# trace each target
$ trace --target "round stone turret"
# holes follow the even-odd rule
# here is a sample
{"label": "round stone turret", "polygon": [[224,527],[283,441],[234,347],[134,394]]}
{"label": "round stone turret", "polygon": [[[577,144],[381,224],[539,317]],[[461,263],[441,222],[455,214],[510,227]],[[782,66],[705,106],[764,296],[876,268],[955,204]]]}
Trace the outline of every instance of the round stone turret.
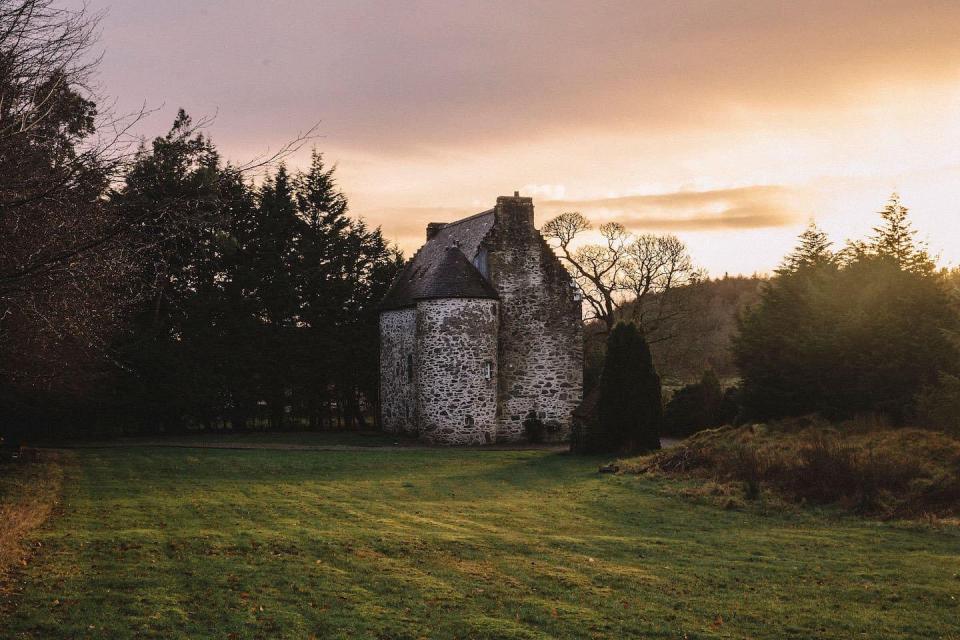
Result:
{"label": "round stone turret", "polygon": [[498,301],[490,298],[439,298],[419,301],[416,307],[416,339],[418,391],[417,410],[420,437],[429,442],[448,445],[465,444],[489,444],[495,442],[497,427]]}

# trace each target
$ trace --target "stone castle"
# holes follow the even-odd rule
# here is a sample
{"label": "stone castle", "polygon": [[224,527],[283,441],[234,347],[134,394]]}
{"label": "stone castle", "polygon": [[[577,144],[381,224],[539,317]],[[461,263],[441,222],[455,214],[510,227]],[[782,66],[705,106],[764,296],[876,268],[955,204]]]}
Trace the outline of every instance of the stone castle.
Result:
{"label": "stone castle", "polygon": [[498,198],[495,208],[451,223],[429,223],[426,232],[427,241],[405,265],[382,302],[380,317],[380,389],[382,426],[385,431],[418,435],[422,440],[438,444],[482,444],[524,441],[530,424],[537,423],[547,440],[559,441],[569,439],[572,413],[581,401],[583,376],[581,304],[578,288],[534,225],[533,199],[515,196]]}

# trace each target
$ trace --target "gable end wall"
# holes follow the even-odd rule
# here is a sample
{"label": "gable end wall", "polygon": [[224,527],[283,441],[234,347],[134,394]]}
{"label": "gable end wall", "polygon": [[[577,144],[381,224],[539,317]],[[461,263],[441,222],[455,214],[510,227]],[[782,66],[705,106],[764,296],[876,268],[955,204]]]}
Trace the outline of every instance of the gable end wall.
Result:
{"label": "gable end wall", "polygon": [[532,409],[547,426],[547,438],[556,441],[569,439],[573,412],[582,399],[583,369],[581,303],[575,299],[570,276],[534,226],[532,201],[522,198],[503,198],[498,203],[496,224],[482,244],[488,251],[490,275],[500,297],[500,313],[498,442],[512,442],[526,439],[522,422]]}

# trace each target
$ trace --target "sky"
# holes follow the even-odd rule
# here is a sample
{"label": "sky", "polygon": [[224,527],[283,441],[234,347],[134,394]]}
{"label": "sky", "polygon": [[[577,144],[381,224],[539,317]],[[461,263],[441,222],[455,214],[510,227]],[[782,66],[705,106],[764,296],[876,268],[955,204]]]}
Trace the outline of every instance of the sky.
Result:
{"label": "sky", "polygon": [[[597,224],[615,219],[637,233],[674,233],[686,242],[695,261],[714,276],[772,271],[809,221],[814,219],[838,243],[868,235],[889,195],[896,190],[911,211],[916,229],[945,266],[960,265],[960,2],[863,0],[542,1],[196,0],[88,0],[90,10],[106,12],[101,24],[100,92],[116,101],[115,110],[153,109],[137,130],[148,138],[166,132],[179,106],[196,118],[215,116],[207,131],[225,157],[237,163],[268,153],[318,122],[316,148],[333,164],[353,213],[378,226],[409,255],[422,243],[426,222],[448,221],[490,208],[499,194],[533,196],[538,226],[561,211],[580,211]],[[308,164],[309,147],[288,159],[294,167]]]}

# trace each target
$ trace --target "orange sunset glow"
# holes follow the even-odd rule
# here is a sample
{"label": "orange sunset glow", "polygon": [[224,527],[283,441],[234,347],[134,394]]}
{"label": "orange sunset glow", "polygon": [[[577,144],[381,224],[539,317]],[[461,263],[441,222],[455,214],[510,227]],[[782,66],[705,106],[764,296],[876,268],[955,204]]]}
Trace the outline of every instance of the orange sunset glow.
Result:
{"label": "orange sunset glow", "polygon": [[[353,212],[380,226],[409,255],[422,241],[424,225],[488,208],[497,196],[517,190],[536,199],[538,225],[561,211],[579,210],[597,222],[616,219],[636,231],[676,232],[710,274],[765,272],[774,267],[808,220],[815,219],[837,243],[868,233],[890,192],[899,191],[921,234],[945,266],[960,262],[960,40],[960,4],[953,2],[500,2],[320,3],[295,0],[283,2],[114,2],[103,22],[102,86],[124,88],[121,105],[160,107],[140,125],[145,136],[163,131],[180,105],[196,116],[217,115],[208,131],[228,158],[239,161],[274,148],[319,120],[318,148],[335,164]],[[301,167],[309,158],[306,148],[290,162]]]}

